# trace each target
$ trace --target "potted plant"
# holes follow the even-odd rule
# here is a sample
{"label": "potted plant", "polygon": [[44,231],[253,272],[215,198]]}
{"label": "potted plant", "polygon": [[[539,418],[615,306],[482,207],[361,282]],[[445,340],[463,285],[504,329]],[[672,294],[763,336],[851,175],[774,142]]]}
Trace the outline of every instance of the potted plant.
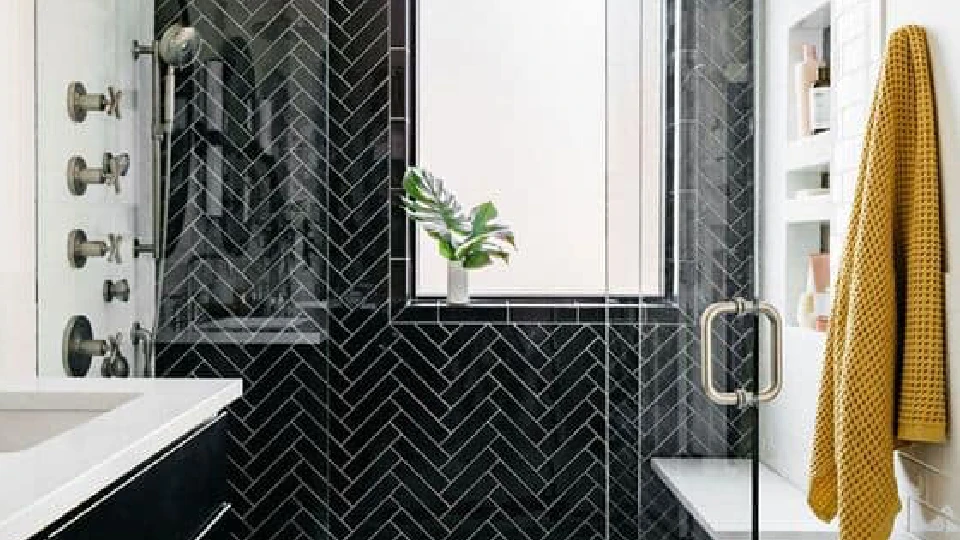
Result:
{"label": "potted plant", "polygon": [[465,214],[454,195],[447,190],[442,180],[425,169],[412,167],[406,171],[403,181],[405,195],[402,199],[403,205],[409,217],[422,225],[427,235],[437,242],[439,254],[448,261],[447,300],[449,304],[465,304],[469,302],[467,271],[492,265],[498,259],[508,264],[511,249],[516,249],[514,234],[508,226],[495,221],[498,216],[498,211],[492,202],[481,203]]}

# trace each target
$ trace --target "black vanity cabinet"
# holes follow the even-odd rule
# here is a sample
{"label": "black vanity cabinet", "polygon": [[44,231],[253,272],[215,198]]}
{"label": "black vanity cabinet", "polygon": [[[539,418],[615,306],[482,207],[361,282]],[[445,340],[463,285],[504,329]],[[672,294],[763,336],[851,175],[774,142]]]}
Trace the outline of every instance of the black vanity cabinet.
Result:
{"label": "black vanity cabinet", "polygon": [[226,501],[226,438],[227,418],[223,414],[199,426],[137,468],[72,511],[33,538],[37,540],[94,540],[125,539],[152,540],[219,540],[227,537],[223,530],[223,519],[230,509]]}

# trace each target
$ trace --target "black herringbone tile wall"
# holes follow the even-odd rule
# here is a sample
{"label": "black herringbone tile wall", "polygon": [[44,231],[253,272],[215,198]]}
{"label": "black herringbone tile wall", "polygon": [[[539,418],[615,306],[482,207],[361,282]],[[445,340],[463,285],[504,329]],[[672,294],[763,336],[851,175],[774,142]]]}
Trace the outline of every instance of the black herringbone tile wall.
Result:
{"label": "black herringbone tile wall", "polygon": [[[750,0],[690,0],[683,10],[689,31],[681,50],[690,65],[683,83],[680,131],[690,167],[672,180],[683,211],[676,266],[682,281],[676,306],[619,315],[604,322],[604,311],[530,309],[521,322],[507,322],[504,310],[436,310],[433,321],[392,319],[391,283],[402,283],[406,262],[391,249],[406,231],[403,216],[391,203],[391,178],[403,169],[402,97],[391,91],[403,73],[403,0],[157,0],[157,30],[178,19],[197,26],[204,40],[203,61],[181,73],[178,98],[158,367],[165,376],[243,378],[246,393],[231,409],[230,485],[233,508],[228,534],[234,539],[575,539],[646,540],[703,538],[703,534],[649,468],[651,456],[742,455],[750,451],[751,419],[707,404],[698,388],[695,321],[706,302],[752,292],[752,80]],[[749,377],[749,327],[726,325],[716,331],[727,348],[714,360],[729,379]],[[743,81],[728,78],[738,64],[747,74]]]}

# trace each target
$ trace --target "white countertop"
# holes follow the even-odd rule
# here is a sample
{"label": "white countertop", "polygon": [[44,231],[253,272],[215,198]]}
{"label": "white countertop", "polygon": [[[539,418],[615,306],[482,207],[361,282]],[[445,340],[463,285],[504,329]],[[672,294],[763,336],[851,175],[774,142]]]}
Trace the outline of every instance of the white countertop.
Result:
{"label": "white countertop", "polygon": [[19,451],[0,451],[0,540],[17,540],[29,538],[194,428],[213,416],[241,395],[242,383],[238,380],[158,379],[41,379],[30,381],[0,382],[0,399],[14,400],[28,392],[31,402],[44,401],[34,394],[46,395],[55,400],[71,394],[82,402],[83,396],[95,395],[107,405],[121,403],[113,409],[94,416],[80,425]]}
{"label": "white countertop", "polygon": [[[747,540],[752,538],[752,510],[753,504],[751,462],[746,459],[701,458],[654,458],[651,463],[654,470],[711,537],[716,540]],[[823,523],[816,518],[806,504],[804,492],[761,463],[759,479],[760,529],[761,537],[766,540],[825,540],[837,538],[836,525]]]}

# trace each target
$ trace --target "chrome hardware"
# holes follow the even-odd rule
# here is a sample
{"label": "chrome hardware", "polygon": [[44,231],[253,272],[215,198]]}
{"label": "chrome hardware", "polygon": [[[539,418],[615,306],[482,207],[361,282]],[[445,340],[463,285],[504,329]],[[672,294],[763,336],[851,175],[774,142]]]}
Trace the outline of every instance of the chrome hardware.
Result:
{"label": "chrome hardware", "polygon": [[[700,340],[701,382],[705,393],[710,400],[719,405],[746,408],[754,407],[758,404],[772,401],[779,395],[783,386],[783,356],[782,352],[783,334],[783,321],[779,312],[772,304],[765,302],[756,302],[740,298],[729,301],[724,301],[712,304],[705,309],[700,319]],[[712,328],[715,317],[723,314],[733,314],[739,316],[747,314],[763,315],[769,320],[771,332],[771,363],[770,380],[766,387],[755,395],[745,388],[738,389],[733,392],[720,391],[715,388],[713,382],[712,349]]]}
{"label": "chrome hardware", "polygon": [[141,55],[149,55],[151,59],[152,86],[151,129],[152,148],[151,155],[151,188],[150,192],[151,206],[151,237],[149,241],[144,241],[137,237],[134,241],[133,254],[136,259],[145,254],[152,254],[156,260],[160,254],[154,247],[160,244],[159,239],[162,223],[159,198],[162,192],[163,162],[161,158],[161,152],[163,148],[164,133],[161,121],[162,112],[161,101],[161,82],[162,78],[160,60],[159,56],[156,52],[159,47],[158,41],[154,41],[147,45],[142,44],[139,40],[133,40],[132,53],[134,60],[138,60]]}
{"label": "chrome hardware", "polygon": [[146,243],[142,241],[139,238],[134,240],[134,247],[133,249],[134,257],[138,257],[144,254],[150,254],[155,256],[154,251],[154,243]]}
{"label": "chrome hardware", "polygon": [[134,347],[135,359],[135,366],[141,366],[141,372],[143,377],[152,377],[155,375],[154,356],[154,338],[153,333],[138,322],[134,322],[130,330],[131,341]]}
{"label": "chrome hardware", "polygon": [[83,377],[87,375],[94,356],[104,357],[101,373],[105,376],[127,377],[129,373],[129,365],[119,349],[123,334],[119,333],[104,340],[97,340],[93,339],[92,327],[88,318],[82,315],[78,315],[69,319],[63,335],[63,364],[65,372],[70,376]]}
{"label": "chrome hardware", "polygon": [[92,343],[93,333],[89,320],[84,316],[74,316],[69,319],[63,335],[63,365],[66,375],[80,377],[86,376],[91,364],[92,356],[104,354],[104,350],[99,347],[100,343]]}
{"label": "chrome hardware", "polygon": [[84,159],[79,156],[72,157],[68,160],[67,173],[68,189],[72,195],[84,195],[88,184],[104,184],[115,189],[116,194],[120,192],[119,178],[125,176],[129,170],[130,164],[129,154],[124,153],[118,154],[104,153],[102,168],[88,168]]}
{"label": "chrome hardware", "polygon": [[[134,257],[149,253],[159,262],[163,256],[165,214],[168,210],[171,168],[171,148],[173,121],[176,105],[175,94],[177,69],[196,61],[199,56],[201,42],[199,33],[195,28],[175,23],[163,31],[160,38],[147,46],[134,39],[132,46],[132,53],[135,60],[144,55],[151,55],[152,87],[152,147],[151,190],[152,232],[149,240],[135,240]],[[166,75],[162,75],[161,60],[166,64]],[[162,276],[157,281],[157,292],[161,288]]]}
{"label": "chrome hardware", "polygon": [[118,119],[122,118],[119,106],[123,93],[111,86],[108,87],[106,94],[87,93],[85,86],[81,83],[75,81],[68,84],[68,94],[67,105],[69,117],[75,122],[84,122],[89,111],[100,112],[105,112],[108,116],[113,115]]}
{"label": "chrome hardware", "polygon": [[127,378],[130,374],[130,368],[129,363],[124,355],[120,352],[120,345],[122,341],[122,334],[118,332],[115,336],[109,336],[107,341],[108,351],[103,360],[101,366],[101,375],[106,378],[116,377],[117,378]]}
{"label": "chrome hardware", "polygon": [[108,234],[107,241],[88,241],[84,231],[75,228],[68,235],[67,247],[68,259],[73,268],[81,268],[85,266],[87,258],[106,256],[108,262],[121,263],[122,259],[120,251],[122,236],[115,234]]}
{"label": "chrome hardware", "polygon": [[106,185],[113,187],[116,193],[120,194],[119,178],[125,176],[128,172],[131,164],[129,155],[128,153],[114,154],[106,153],[104,157],[104,168],[106,180],[105,181]]}
{"label": "chrome hardware", "polygon": [[103,284],[103,298],[105,302],[110,302],[114,300],[125,302],[129,300],[131,290],[128,282],[125,278],[117,281],[105,280]]}
{"label": "chrome hardware", "polygon": [[134,39],[132,46],[132,54],[134,60],[138,60],[140,56],[145,54],[149,55],[153,54],[153,45],[144,45],[139,42],[141,41]]}

